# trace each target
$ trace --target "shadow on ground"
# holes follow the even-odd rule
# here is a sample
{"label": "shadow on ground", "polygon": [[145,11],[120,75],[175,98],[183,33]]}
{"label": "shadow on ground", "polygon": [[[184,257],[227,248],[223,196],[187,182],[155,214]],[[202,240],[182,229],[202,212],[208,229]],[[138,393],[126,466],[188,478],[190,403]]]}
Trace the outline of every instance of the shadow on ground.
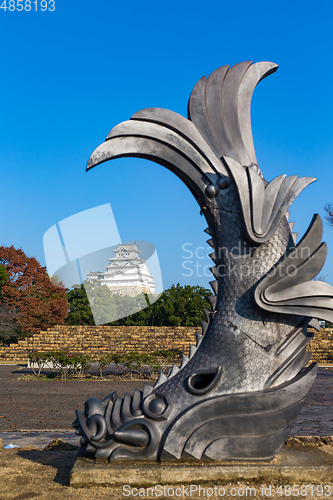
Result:
{"label": "shadow on ground", "polygon": [[64,486],[69,486],[70,473],[74,465],[77,454],[77,449],[69,451],[41,450],[21,450],[16,453],[21,458],[28,460],[36,464],[49,467],[56,469],[56,474],[54,477],[54,482]]}

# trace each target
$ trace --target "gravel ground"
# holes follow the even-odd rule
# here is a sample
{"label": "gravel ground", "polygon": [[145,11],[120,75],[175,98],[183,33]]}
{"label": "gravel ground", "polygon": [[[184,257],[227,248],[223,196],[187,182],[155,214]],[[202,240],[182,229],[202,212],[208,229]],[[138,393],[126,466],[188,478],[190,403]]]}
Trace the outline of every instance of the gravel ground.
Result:
{"label": "gravel ground", "polygon": [[[41,381],[17,380],[23,375],[32,371],[21,366],[5,365],[0,365],[0,432],[8,431],[37,430],[71,430],[71,425],[75,418],[75,409],[83,410],[85,401],[91,397],[103,399],[116,390],[121,397],[127,392],[132,394],[135,388],[143,389],[144,381],[71,381],[47,380]],[[333,368],[320,368],[315,384],[307,396],[305,404],[293,427],[291,435],[311,435],[326,436],[333,435]]]}
{"label": "gravel ground", "polygon": [[91,397],[103,399],[113,391],[117,391],[119,396],[124,396],[126,392],[132,393],[136,387],[142,389],[145,382],[139,381],[112,382],[104,381],[79,381],[67,380],[63,381],[51,379],[34,381],[28,380],[17,380],[22,376],[33,371],[22,366],[6,365],[0,365],[0,431],[39,430],[51,430],[56,429],[71,430],[71,424],[76,419],[75,410],[84,411],[84,402]]}
{"label": "gravel ground", "polygon": [[[214,500],[224,497],[239,499],[251,497],[274,500],[284,498],[333,499],[333,485],[331,481],[320,485],[314,476],[312,483],[304,486],[301,491],[301,485],[289,484],[282,480],[275,482],[270,482],[264,477],[258,477],[257,481],[212,482],[208,481],[199,483],[193,478],[191,496],[188,483],[184,485],[184,494],[179,494],[176,489],[183,485],[166,485],[166,495],[154,494],[146,488],[139,490],[123,489],[123,486],[115,487],[96,487],[74,488],[69,486],[70,471],[75,463],[76,451],[64,451],[14,450],[0,450],[0,500],[26,500],[34,499],[45,500],[90,500],[94,499],[113,500],[141,498],[158,498],[162,500],[169,499],[190,498],[196,500],[209,497]],[[295,495],[295,491],[291,492],[293,487],[298,489],[300,495]],[[203,489],[199,493],[199,485]],[[176,495],[171,493],[176,491]]]}

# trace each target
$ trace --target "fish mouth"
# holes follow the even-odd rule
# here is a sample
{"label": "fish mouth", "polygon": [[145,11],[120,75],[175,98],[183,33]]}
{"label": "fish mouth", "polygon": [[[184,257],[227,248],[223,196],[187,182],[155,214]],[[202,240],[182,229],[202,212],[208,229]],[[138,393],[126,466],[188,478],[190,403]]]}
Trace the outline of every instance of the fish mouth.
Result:
{"label": "fish mouth", "polygon": [[[112,431],[109,426],[112,419],[109,404],[113,405],[117,399],[115,392],[103,401],[93,398],[86,402],[85,414],[77,411],[77,418],[73,424],[77,434],[82,435],[81,444],[88,453],[94,452],[95,457],[111,460],[124,459],[155,460],[162,461],[186,458],[221,460],[230,459],[246,460],[251,459],[266,460],[275,456],[282,446],[289,434],[292,423],[301,410],[307,393],[314,383],[319,368],[314,362],[291,380],[276,387],[250,393],[229,394],[205,399],[175,415],[169,420],[171,413],[164,415],[168,425],[161,428],[162,419],[151,418],[146,415],[129,420]],[[150,404],[154,399],[154,393],[145,398],[142,403],[151,409],[163,413],[165,409],[165,401],[155,406]],[[196,385],[193,377],[191,386]],[[161,395],[156,398],[162,400]],[[98,411],[102,413],[91,413]]]}

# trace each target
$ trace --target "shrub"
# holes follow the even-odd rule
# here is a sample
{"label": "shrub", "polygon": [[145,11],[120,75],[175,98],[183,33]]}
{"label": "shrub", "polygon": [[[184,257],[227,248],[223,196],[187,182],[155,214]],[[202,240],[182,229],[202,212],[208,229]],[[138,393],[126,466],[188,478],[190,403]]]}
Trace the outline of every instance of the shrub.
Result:
{"label": "shrub", "polygon": [[82,353],[68,353],[64,351],[55,351],[50,354],[50,360],[53,364],[53,368],[60,370],[61,374],[61,379],[65,380],[69,374],[82,378],[84,374],[89,368],[92,362],[91,357]]}
{"label": "shrub", "polygon": [[87,370],[89,369],[92,362],[92,360],[90,356],[82,353],[75,353],[73,354],[67,354],[68,359],[70,362],[68,371],[75,376],[82,378]]}
{"label": "shrub", "polygon": [[[28,354],[28,359],[34,374],[38,376],[39,376],[41,371],[46,365],[46,364],[50,362],[50,353],[42,352],[33,352]],[[31,365],[37,365],[38,371],[38,373],[36,372],[34,367]]]}
{"label": "shrub", "polygon": [[110,353],[108,354],[109,358],[109,364],[114,364],[115,370],[115,375],[119,375],[120,373],[121,370],[122,372],[124,365],[124,357],[127,355],[123,354],[114,353]]}
{"label": "shrub", "polygon": [[130,370],[131,378],[132,380],[132,372],[135,371],[140,375],[142,367],[143,362],[142,357],[142,355],[135,351],[122,355],[122,359],[121,363],[129,372]]}
{"label": "shrub", "polygon": [[[175,351],[160,350],[153,353],[139,353],[135,351],[126,354],[108,353],[104,354],[100,359],[98,363],[99,376],[103,380],[103,372],[106,367],[111,364],[115,364],[115,375],[119,375],[119,370],[125,368],[125,374],[130,372],[131,379],[134,371],[142,378],[157,376],[160,371],[164,371],[167,365],[174,362],[178,355]],[[91,357],[82,353],[69,353],[65,351],[54,351],[49,353],[43,352],[33,352],[28,355],[30,363],[37,365],[38,371],[31,367],[35,375],[39,376],[42,369],[49,363],[53,365],[53,371],[59,370],[61,373],[61,379],[66,380],[68,375],[83,378],[85,373],[89,368],[93,361]]]}
{"label": "shrub", "polygon": [[112,354],[106,353],[99,361],[98,363],[99,375],[102,380],[103,378],[103,370],[112,363],[114,362],[114,357]]}
{"label": "shrub", "polygon": [[177,360],[178,354],[176,351],[168,350],[161,350],[154,352],[154,354],[161,366],[160,370],[164,372],[165,369],[167,365],[172,364]]}
{"label": "shrub", "polygon": [[68,358],[68,353],[64,351],[54,351],[50,353],[50,361],[52,361],[53,365],[53,369],[56,370],[58,369],[61,373],[61,379],[64,380],[67,378],[67,374],[69,371],[70,361]]}
{"label": "shrub", "polygon": [[149,378],[152,377],[157,377],[158,374],[161,370],[161,364],[158,359],[154,352],[150,354],[143,354],[143,362],[144,364],[143,369],[140,376],[144,376],[147,372]]}

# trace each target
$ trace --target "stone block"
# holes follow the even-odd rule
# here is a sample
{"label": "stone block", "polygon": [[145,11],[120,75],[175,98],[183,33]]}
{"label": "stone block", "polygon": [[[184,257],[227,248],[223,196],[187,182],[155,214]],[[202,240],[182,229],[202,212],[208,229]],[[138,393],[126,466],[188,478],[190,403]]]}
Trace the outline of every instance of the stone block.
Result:
{"label": "stone block", "polygon": [[159,464],[155,462],[115,461],[111,463],[95,462],[91,459],[80,456],[80,450],[70,477],[70,487],[130,485],[136,485],[145,486],[169,484],[193,484],[193,477],[196,484],[205,481],[221,481],[256,480],[260,477],[264,477],[266,481],[281,481],[285,484],[293,484],[297,481],[310,483],[317,482],[331,482],[333,472],[333,457],[320,449],[307,446],[295,446],[293,447],[284,447],[273,460],[252,462],[242,461],[176,461],[164,462]]}

